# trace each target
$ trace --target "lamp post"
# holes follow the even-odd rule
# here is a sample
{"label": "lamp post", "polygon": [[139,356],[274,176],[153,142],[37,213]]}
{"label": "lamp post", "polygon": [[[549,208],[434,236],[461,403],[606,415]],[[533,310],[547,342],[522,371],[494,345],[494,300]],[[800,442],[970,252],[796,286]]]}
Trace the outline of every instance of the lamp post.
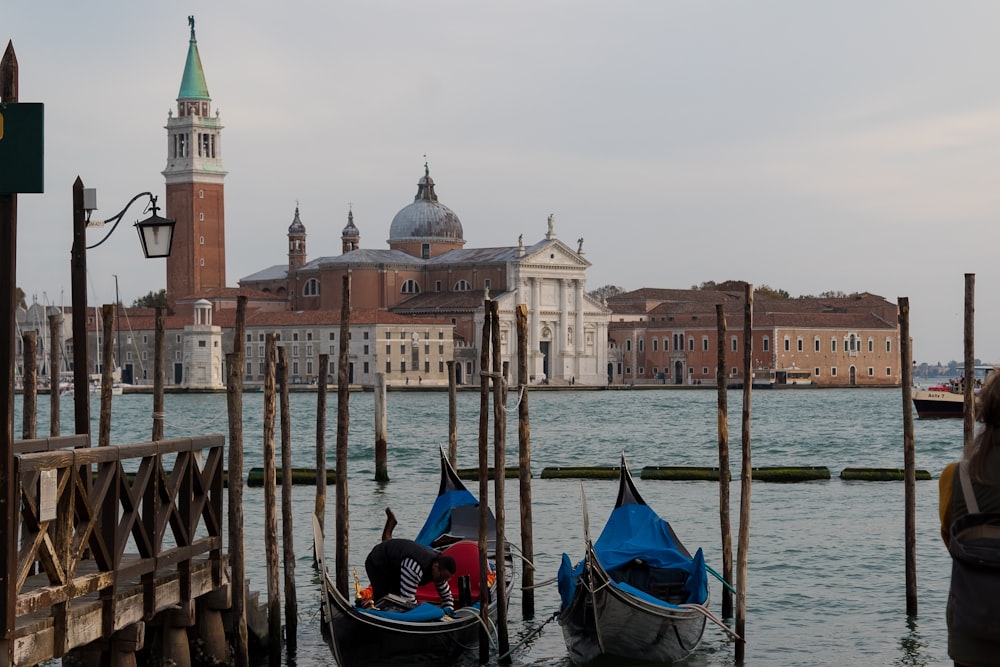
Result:
{"label": "lamp post", "polygon": [[150,198],[145,211],[152,213],[148,218],[133,224],[139,234],[145,256],[149,258],[168,257],[171,250],[174,221],[160,217],[157,212],[156,197],[147,191],[133,197],[120,212],[105,221],[114,225],[100,241],[90,246],[86,246],[86,228],[92,211],[96,209],[96,191],[84,189],[82,180],[78,177],[73,185],[73,226],[74,240],[71,255],[71,289],[73,317],[72,328],[73,339],[75,430],[76,434],[90,434],[90,416],[88,370],[88,344],[86,281],[86,251],[104,243],[117,228],[119,223],[133,203],[143,197]]}

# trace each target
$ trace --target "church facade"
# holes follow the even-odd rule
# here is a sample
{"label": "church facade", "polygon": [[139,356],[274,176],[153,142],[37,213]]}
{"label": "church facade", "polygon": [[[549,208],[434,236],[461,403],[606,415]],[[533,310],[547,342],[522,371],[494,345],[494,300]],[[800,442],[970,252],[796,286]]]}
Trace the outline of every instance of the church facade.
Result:
{"label": "church facade", "polygon": [[[591,265],[584,255],[582,238],[574,250],[556,236],[553,216],[549,216],[547,230],[539,240],[527,246],[520,236],[516,245],[492,248],[467,248],[460,217],[438,200],[434,182],[426,165],[413,202],[402,208],[390,223],[388,248],[364,248],[352,211],[343,230],[341,254],[307,259],[307,232],[297,207],[288,232],[288,264],[271,266],[238,281],[241,288],[284,297],[292,311],[340,311],[344,275],[351,275],[351,307],[366,310],[384,310],[404,317],[440,319],[452,326],[458,382],[479,384],[479,360],[486,299],[497,302],[500,319],[501,358],[516,370],[516,309],[520,303],[527,307],[529,382],[564,384],[606,384],[609,309],[586,294],[586,271]],[[393,341],[377,341],[390,349]]]}

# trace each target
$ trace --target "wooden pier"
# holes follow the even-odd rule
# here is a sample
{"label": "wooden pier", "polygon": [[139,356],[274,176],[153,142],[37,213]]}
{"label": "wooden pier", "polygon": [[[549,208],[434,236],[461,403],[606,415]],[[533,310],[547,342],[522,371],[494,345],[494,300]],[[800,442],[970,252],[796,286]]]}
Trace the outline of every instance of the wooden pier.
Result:
{"label": "wooden pier", "polygon": [[[105,447],[90,447],[87,435],[16,441],[14,478],[21,493],[17,530],[19,542],[16,573],[6,594],[13,597],[16,621],[10,645],[4,652],[16,666],[34,665],[75,651],[91,664],[135,665],[135,651],[141,649],[155,628],[166,653],[187,651],[187,628],[196,625],[208,633],[201,639],[225,653],[222,611],[228,607],[231,594],[222,540],[225,523],[223,512],[223,437],[218,435]],[[177,664],[190,664],[190,656],[176,655]]]}

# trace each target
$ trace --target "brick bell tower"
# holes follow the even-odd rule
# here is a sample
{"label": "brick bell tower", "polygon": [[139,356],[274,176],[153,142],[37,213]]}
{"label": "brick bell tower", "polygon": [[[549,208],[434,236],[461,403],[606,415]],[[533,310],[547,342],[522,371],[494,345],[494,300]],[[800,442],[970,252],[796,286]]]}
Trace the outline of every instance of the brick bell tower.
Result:
{"label": "brick bell tower", "polygon": [[196,41],[194,16],[189,16],[190,41],[176,108],[169,112],[166,128],[168,135],[166,167],[163,172],[166,185],[166,217],[176,219],[171,256],[167,260],[167,296],[172,311],[178,299],[194,296],[208,296],[226,286],[224,204],[223,182],[227,172],[223,169],[221,139],[222,126],[218,111],[212,115],[212,106]]}

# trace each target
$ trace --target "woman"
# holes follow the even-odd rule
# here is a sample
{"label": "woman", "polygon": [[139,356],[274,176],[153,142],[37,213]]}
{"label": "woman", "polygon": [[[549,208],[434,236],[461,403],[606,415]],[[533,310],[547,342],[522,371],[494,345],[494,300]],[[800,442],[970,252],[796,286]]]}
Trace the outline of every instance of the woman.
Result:
{"label": "woman", "polygon": [[980,578],[979,585],[959,585],[959,571],[964,566],[955,557],[957,545],[951,545],[951,530],[954,522],[970,515],[958,467],[960,462],[968,474],[979,513],[1000,515],[1000,378],[1000,372],[993,372],[977,396],[976,417],[983,425],[975,438],[971,453],[966,461],[950,463],[942,472],[939,483],[940,499],[941,536],[954,556],[952,583],[947,606],[948,638],[948,651],[956,666],[975,667],[1000,664],[1000,635],[985,626],[970,628],[968,619],[974,610],[990,603],[994,594],[989,591],[1000,584],[1000,570],[985,571],[980,569],[971,571],[971,576]]}

